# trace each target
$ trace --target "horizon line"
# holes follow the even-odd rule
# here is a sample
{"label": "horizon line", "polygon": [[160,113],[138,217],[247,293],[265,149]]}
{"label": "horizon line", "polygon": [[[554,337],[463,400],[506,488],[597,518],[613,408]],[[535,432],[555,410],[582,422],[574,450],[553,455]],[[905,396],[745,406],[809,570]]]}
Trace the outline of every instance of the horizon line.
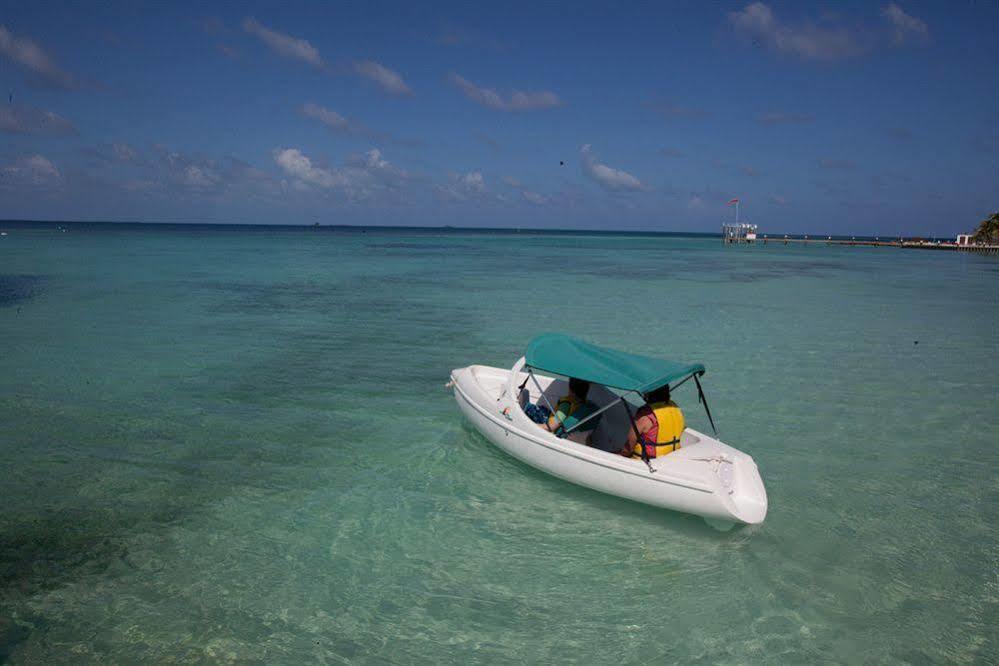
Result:
{"label": "horizon line", "polygon": [[[623,235],[656,235],[722,237],[723,232],[625,229],[549,228],[529,227],[468,227],[449,225],[375,225],[349,224],[325,224],[321,223],[305,224],[292,223],[286,224],[272,223],[228,222],[109,220],[0,219],[0,224],[134,225],[141,226],[193,226],[231,228],[336,229],[364,229],[484,232],[580,234]],[[778,240],[786,236],[790,238],[840,239],[855,238],[863,239],[898,238],[922,238],[934,240],[950,239],[952,236],[929,236],[890,234],[848,234],[768,232],[759,236]]]}

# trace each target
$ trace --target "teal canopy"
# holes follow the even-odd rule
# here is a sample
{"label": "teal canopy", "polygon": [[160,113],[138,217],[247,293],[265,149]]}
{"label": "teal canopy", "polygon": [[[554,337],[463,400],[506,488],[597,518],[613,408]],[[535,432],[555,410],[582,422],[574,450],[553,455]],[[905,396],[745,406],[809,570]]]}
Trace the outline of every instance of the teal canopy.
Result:
{"label": "teal canopy", "polygon": [[687,364],[637,355],[598,346],[562,334],[546,333],[535,338],[529,343],[525,356],[526,364],[533,368],[564,376],[577,378],[614,388],[645,393],[695,373],[702,374],[706,371],[703,363]]}

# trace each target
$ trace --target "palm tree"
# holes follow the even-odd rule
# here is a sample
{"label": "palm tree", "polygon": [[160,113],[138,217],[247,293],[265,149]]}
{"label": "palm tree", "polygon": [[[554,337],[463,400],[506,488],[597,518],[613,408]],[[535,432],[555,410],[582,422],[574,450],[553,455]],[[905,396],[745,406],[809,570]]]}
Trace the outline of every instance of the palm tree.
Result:
{"label": "palm tree", "polygon": [[992,214],[981,222],[971,239],[976,243],[991,244],[999,241],[999,212]]}

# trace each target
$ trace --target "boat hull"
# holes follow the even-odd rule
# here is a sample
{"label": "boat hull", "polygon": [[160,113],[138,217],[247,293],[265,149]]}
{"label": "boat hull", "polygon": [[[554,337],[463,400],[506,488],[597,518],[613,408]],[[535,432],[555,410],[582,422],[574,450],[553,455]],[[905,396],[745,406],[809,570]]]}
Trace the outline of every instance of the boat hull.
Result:
{"label": "boat hull", "polygon": [[662,508],[689,513],[724,522],[755,524],[764,521],[767,509],[766,493],[752,457],[692,429],[685,430],[679,451],[651,461],[652,471],[640,460],[627,458],[554,436],[530,421],[516,400],[505,391],[511,371],[485,366],[470,366],[454,370],[451,377],[456,401],[469,422],[492,443],[505,452],[529,465],[566,481],[605,493]]}

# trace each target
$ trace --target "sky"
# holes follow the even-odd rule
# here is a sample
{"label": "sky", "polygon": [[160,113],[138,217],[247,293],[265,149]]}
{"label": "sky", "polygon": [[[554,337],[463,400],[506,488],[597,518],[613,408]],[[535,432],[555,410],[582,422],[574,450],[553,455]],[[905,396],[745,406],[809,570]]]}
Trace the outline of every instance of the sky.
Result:
{"label": "sky", "polygon": [[735,215],[728,201],[739,198],[741,220],[760,225],[760,232],[942,236],[968,231],[999,206],[999,4],[987,2],[899,2],[466,3],[279,3],[5,2],[0,9],[0,219],[497,227],[715,232]]}

